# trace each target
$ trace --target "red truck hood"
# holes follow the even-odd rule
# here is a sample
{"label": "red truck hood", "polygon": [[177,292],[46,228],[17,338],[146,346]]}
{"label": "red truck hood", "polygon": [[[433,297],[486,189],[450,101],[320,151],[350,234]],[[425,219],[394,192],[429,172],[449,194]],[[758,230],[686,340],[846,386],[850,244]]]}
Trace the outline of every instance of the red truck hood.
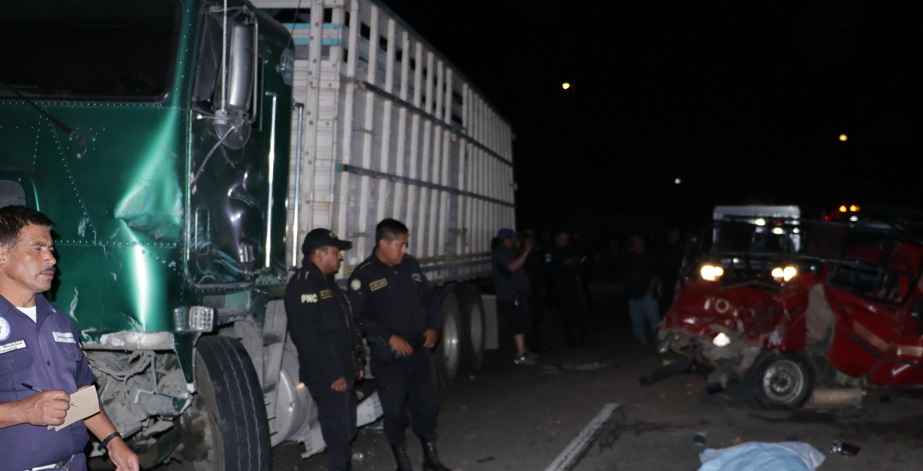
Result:
{"label": "red truck hood", "polygon": [[672,307],[666,314],[663,323],[663,328],[691,336],[711,337],[717,332],[723,330],[737,334],[752,341],[757,342],[778,326],[785,316],[789,318],[801,313],[806,305],[808,289],[817,281],[811,274],[793,281],[784,287],[759,283],[751,283],[723,286],[719,283],[690,279]]}

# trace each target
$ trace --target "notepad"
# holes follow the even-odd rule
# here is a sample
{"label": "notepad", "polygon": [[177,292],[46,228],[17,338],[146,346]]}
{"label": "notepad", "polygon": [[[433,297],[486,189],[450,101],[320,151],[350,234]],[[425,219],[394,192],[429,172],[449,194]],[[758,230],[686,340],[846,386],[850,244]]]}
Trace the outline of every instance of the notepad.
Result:
{"label": "notepad", "polygon": [[58,431],[76,422],[87,418],[99,412],[99,400],[95,384],[80,390],[70,396],[71,405],[67,412],[63,423],[55,426],[48,426],[48,429],[53,429]]}

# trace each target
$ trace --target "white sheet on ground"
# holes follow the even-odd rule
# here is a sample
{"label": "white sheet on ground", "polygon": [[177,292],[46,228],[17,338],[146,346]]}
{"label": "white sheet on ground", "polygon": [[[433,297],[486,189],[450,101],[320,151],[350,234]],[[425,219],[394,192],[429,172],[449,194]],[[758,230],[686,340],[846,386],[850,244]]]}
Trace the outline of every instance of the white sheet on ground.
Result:
{"label": "white sheet on ground", "polygon": [[825,460],[825,456],[810,444],[799,442],[780,442],[776,443],[754,442],[750,442],[722,449],[706,449],[700,455],[701,466],[698,471],[813,471]]}

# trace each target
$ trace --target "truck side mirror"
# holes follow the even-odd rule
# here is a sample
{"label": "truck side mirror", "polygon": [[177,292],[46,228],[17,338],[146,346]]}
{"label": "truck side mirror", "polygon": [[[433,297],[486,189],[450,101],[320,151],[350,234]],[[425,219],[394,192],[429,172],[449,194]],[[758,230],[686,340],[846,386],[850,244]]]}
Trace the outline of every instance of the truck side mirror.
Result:
{"label": "truck side mirror", "polygon": [[251,125],[255,119],[256,109],[254,88],[256,83],[255,73],[257,60],[255,30],[253,26],[240,23],[235,23],[230,26],[227,74],[223,79],[226,86],[226,93],[220,107],[216,112],[219,119],[215,123],[218,135],[222,137],[222,145],[231,150],[239,150],[245,147],[251,135]]}
{"label": "truck side mirror", "polygon": [[249,111],[252,90],[254,82],[255,58],[254,27],[237,23],[233,25],[231,29],[228,74],[228,111],[243,113]]}

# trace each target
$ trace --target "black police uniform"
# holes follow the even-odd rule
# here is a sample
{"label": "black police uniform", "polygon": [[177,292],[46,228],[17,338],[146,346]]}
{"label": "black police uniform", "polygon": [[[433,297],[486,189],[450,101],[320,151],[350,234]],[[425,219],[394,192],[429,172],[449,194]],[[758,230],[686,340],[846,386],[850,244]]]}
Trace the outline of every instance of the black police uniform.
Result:
{"label": "black police uniform", "polygon": [[[361,339],[356,321],[352,314],[345,294],[336,283],[333,275],[325,276],[315,264],[305,259],[302,267],[289,280],[285,293],[285,306],[288,319],[288,330],[298,354],[300,379],[307,385],[310,393],[318,407],[318,417],[326,446],[328,467],[332,470],[350,469],[352,442],[356,435],[356,417],[357,399],[353,384],[362,362],[359,356]],[[341,377],[345,378],[348,388],[346,392],[338,392],[331,389],[331,385]]]}
{"label": "black police uniform", "polygon": [[[363,330],[371,344],[371,367],[377,381],[379,397],[382,404],[384,429],[390,445],[404,444],[404,431],[409,423],[405,409],[409,406],[412,419],[412,430],[425,442],[434,440],[438,410],[438,401],[431,349],[422,348],[424,332],[428,329],[440,332],[441,320],[433,287],[423,273],[415,258],[406,255],[397,266],[388,266],[373,254],[354,270],[349,280],[348,296],[355,314],[359,317]],[[412,346],[413,354],[398,359],[388,345],[391,335],[398,335]]]}

